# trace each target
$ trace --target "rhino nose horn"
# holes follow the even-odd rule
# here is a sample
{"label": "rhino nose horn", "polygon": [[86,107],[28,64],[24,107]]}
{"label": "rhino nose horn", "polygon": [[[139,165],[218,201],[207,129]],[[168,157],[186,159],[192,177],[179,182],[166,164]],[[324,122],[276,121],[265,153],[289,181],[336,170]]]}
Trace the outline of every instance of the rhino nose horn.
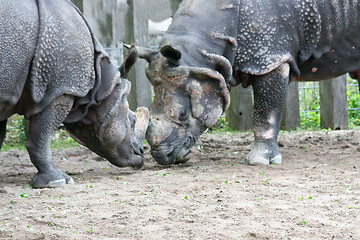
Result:
{"label": "rhino nose horn", "polygon": [[149,123],[149,111],[147,108],[143,107],[138,107],[135,113],[137,121],[136,120],[135,128],[137,135],[142,139],[144,139],[146,131],[148,127]]}
{"label": "rhino nose horn", "polygon": [[163,139],[164,131],[164,127],[162,121],[158,118],[151,118],[146,134],[146,138],[151,148],[156,147]]}

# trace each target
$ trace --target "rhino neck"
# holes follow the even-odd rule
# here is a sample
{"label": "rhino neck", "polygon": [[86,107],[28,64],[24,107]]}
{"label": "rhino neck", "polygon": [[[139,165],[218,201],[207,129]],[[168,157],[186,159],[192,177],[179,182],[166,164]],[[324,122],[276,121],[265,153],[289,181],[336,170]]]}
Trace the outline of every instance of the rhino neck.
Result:
{"label": "rhino neck", "polygon": [[192,0],[184,0],[180,6],[173,19],[173,21],[165,35],[162,45],[170,44],[179,49],[183,54],[182,64],[194,66],[193,65],[205,67],[210,66],[208,62],[204,61],[204,56],[199,52],[204,50],[209,53],[220,55],[226,57],[232,64],[234,60],[236,49],[237,23],[239,14],[239,0],[200,0],[196,1]]}

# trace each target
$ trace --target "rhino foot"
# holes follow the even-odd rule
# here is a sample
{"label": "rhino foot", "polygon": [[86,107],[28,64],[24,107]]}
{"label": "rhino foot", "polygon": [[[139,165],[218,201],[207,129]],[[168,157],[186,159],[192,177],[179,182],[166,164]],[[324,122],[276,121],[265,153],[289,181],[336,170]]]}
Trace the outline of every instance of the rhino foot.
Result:
{"label": "rhino foot", "polygon": [[59,172],[45,173],[38,173],[32,178],[31,182],[31,186],[35,188],[52,188],[64,186],[67,184],[74,184],[74,181],[70,176],[60,171]]}
{"label": "rhino foot", "polygon": [[282,158],[281,154],[276,156],[277,157],[272,158],[269,160],[264,157],[260,156],[252,155],[249,154],[246,159],[245,162],[246,164],[255,166],[258,165],[262,165],[277,164],[281,164],[282,162]]}
{"label": "rhino foot", "polygon": [[191,159],[189,158],[185,158],[187,159],[176,160],[175,163],[176,164],[181,164],[185,163]]}
{"label": "rhino foot", "polygon": [[282,162],[282,156],[276,143],[267,143],[261,142],[259,143],[255,143],[255,145],[254,149],[250,152],[246,158],[245,162],[246,164],[255,166],[258,165],[281,164]]}
{"label": "rhino foot", "polygon": [[275,157],[270,159],[270,164],[281,164],[282,162],[282,155],[280,154],[276,156]]}
{"label": "rhino foot", "polygon": [[261,156],[257,156],[253,154],[249,154],[246,159],[245,162],[248,165],[256,166],[259,165],[269,165],[269,160]]}

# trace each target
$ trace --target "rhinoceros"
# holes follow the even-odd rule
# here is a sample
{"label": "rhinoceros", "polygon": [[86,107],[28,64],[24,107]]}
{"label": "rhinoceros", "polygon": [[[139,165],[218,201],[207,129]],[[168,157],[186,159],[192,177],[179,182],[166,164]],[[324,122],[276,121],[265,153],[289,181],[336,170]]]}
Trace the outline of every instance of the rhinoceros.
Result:
{"label": "rhinoceros", "polygon": [[151,118],[146,137],[151,147],[151,153],[158,163],[166,165],[189,159],[191,148],[202,132],[216,123],[223,112],[228,108],[230,100],[229,93],[231,87],[241,84],[245,87],[252,85],[254,94],[254,106],[252,116],[255,142],[252,150],[246,158],[245,162],[252,165],[263,164],[279,164],[283,161],[277,143],[280,122],[287,94],[287,87],[290,81],[308,81],[328,79],[350,72],[354,77],[360,71],[360,43],[358,39],[360,27],[360,1],[286,0],[184,0],[175,15],[158,49],[138,48],[139,56],[149,62],[146,73],[155,90],[155,100],[150,109]]}
{"label": "rhinoceros", "polygon": [[3,143],[5,137],[7,118],[16,113],[23,115],[29,120],[29,127],[26,145],[31,160],[38,171],[31,181],[32,187],[56,187],[75,182],[72,178],[60,170],[54,165],[50,148],[50,144],[54,131],[63,123],[67,130],[76,140],[115,165],[120,167],[131,166],[139,169],[143,164],[143,140],[148,122],[148,110],[140,107],[137,113],[140,117],[136,123],[136,115],[129,109],[127,99],[130,89],[130,83],[125,77],[136,59],[136,52],[130,52],[121,68],[122,72],[112,63],[108,55],[96,39],[83,16],[69,0],[0,0],[0,48],[1,52],[0,63],[0,143]]}

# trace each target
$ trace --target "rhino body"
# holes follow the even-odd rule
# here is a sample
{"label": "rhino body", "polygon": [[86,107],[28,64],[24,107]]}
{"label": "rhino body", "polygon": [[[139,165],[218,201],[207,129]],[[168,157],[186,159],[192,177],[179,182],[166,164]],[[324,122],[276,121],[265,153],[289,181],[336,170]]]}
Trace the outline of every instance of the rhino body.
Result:
{"label": "rhino body", "polygon": [[158,51],[138,48],[141,57],[148,61],[147,75],[155,89],[155,100],[149,111],[152,115],[147,135],[153,157],[161,164],[168,164],[189,159],[190,148],[205,129],[213,125],[227,108],[230,100],[229,93],[231,87],[241,84],[245,87],[252,85],[254,94],[253,126],[255,141],[254,147],[246,159],[246,163],[254,165],[258,164],[281,163],[282,159],[277,143],[278,134],[289,82],[294,81],[308,81],[329,79],[349,72],[355,78],[360,68],[360,44],[358,40],[360,33],[360,1],[286,0],[184,0],[175,15],[172,23],[166,33]]}
{"label": "rhino body", "polygon": [[[62,122],[75,139],[99,155],[107,159],[113,164],[120,167],[129,166],[140,168],[143,164],[143,149],[141,133],[143,129],[135,130],[136,118],[134,113],[129,110],[127,99],[130,89],[130,82],[122,76],[102,47],[97,41],[79,10],[69,0],[1,0],[0,5],[0,94],[0,144],[5,138],[7,118],[16,113],[23,115],[29,120],[29,128],[26,146],[32,162],[39,172],[32,178],[31,185],[35,187],[55,187],[74,182],[71,178],[63,172],[55,167],[51,157],[50,144],[53,133]],[[146,118],[146,109],[141,109],[141,114]],[[146,123],[146,119],[141,121]]]}

